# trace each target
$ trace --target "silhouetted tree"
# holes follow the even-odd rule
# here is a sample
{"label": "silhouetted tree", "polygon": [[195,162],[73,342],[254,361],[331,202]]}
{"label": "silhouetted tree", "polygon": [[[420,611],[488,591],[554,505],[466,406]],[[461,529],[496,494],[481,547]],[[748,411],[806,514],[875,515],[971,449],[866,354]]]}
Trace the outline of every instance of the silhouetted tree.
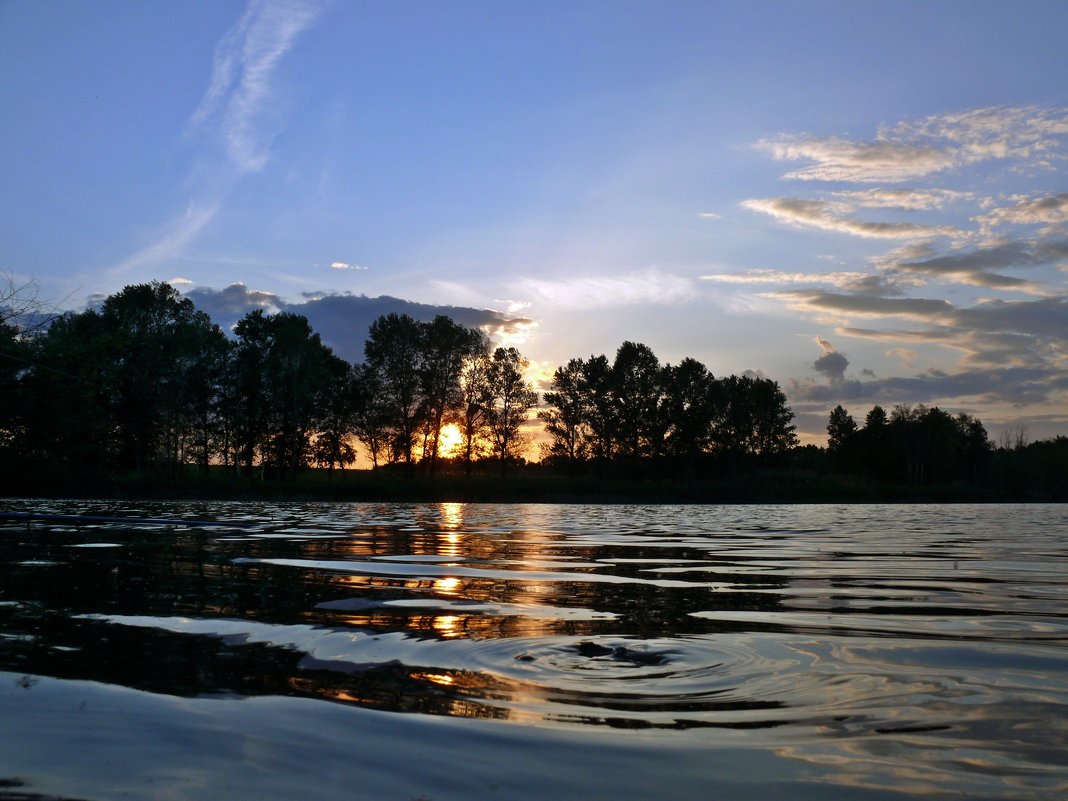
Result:
{"label": "silhouetted tree", "polygon": [[102,323],[107,335],[108,355],[105,377],[117,439],[119,466],[141,469],[160,461],[178,461],[177,447],[184,410],[180,407],[189,372],[201,357],[207,341],[214,333],[210,318],[168,284],[154,282],[127,287],[106,299],[101,310]]}
{"label": "silhouetted tree", "polygon": [[459,372],[459,403],[456,411],[455,422],[461,432],[461,453],[465,468],[465,474],[470,477],[474,460],[482,455],[487,437],[489,385],[489,371],[491,363],[490,345],[488,337],[477,329],[472,331],[471,340]]}
{"label": "silhouetted tree", "polygon": [[429,472],[433,475],[438,455],[440,433],[446,417],[457,412],[463,400],[460,378],[465,361],[481,343],[479,335],[443,315],[437,315],[432,322],[421,325],[422,337],[420,372],[422,403],[420,418],[424,422],[426,433],[424,439],[424,459],[429,459]]}
{"label": "silhouetted tree", "polygon": [[685,476],[693,474],[701,457],[712,449],[715,431],[723,414],[723,403],[721,386],[703,364],[693,358],[686,358],[676,366],[667,368],[666,400],[664,410],[666,426],[665,451],[681,468]]}
{"label": "silhouetted tree", "polygon": [[661,452],[665,426],[662,406],[664,399],[664,372],[652,350],[644,345],[627,341],[618,348],[611,370],[610,381],[616,452],[619,458],[629,461],[632,465],[641,459],[657,456]]}
{"label": "silhouetted tree", "polygon": [[380,457],[386,449],[390,430],[389,424],[390,410],[387,406],[377,373],[367,363],[354,366],[350,390],[354,432],[359,440],[365,445],[372,460],[372,467],[377,469]]}
{"label": "silhouetted tree", "polygon": [[320,390],[320,398],[316,405],[318,411],[314,426],[315,431],[312,446],[312,459],[318,466],[327,468],[330,477],[336,467],[343,468],[355,462],[357,455],[351,440],[356,428],[354,405],[354,369],[349,363],[331,353],[326,359],[326,378]]}
{"label": "silhouetted tree", "polygon": [[556,369],[548,392],[544,394],[544,402],[550,407],[538,412],[538,418],[544,422],[546,432],[551,438],[543,447],[545,459],[563,461],[573,472],[579,463],[587,458],[589,451],[590,430],[589,421],[589,397],[583,390],[583,361],[574,357],[567,364]]}
{"label": "silhouetted tree", "polygon": [[750,461],[768,464],[775,462],[798,443],[792,423],[793,415],[777,382],[767,379],[744,375],[720,379],[724,400],[724,414],[714,433],[714,449],[727,458],[734,468]]}
{"label": "silhouetted tree", "polygon": [[586,397],[587,421],[590,432],[589,441],[592,458],[602,466],[615,456],[616,424],[614,413],[614,399],[612,369],[605,355],[592,356],[582,363],[581,379],[579,385],[581,392]]}
{"label": "silhouetted tree", "polygon": [[366,363],[375,374],[384,407],[388,412],[392,435],[390,445],[394,458],[402,459],[409,471],[413,461],[414,440],[420,424],[420,413],[424,409],[420,373],[422,365],[423,334],[419,323],[409,316],[392,313],[378,318],[371,324],[365,346]]}
{"label": "silhouetted tree", "polygon": [[524,371],[529,364],[514,347],[506,348],[499,347],[495,350],[487,371],[487,393],[484,402],[488,427],[491,434],[493,456],[500,462],[502,475],[506,473],[509,462],[521,455],[521,446],[526,444],[521,432],[521,425],[526,421],[528,412],[538,401],[538,395],[524,378]]}

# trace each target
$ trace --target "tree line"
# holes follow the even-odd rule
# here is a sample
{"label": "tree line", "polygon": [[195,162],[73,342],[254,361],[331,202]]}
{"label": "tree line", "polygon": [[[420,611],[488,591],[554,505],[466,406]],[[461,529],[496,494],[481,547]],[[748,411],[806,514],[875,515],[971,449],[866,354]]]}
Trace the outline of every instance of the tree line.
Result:
{"label": "tree line", "polygon": [[978,483],[986,472],[992,453],[987,431],[979,419],[965,413],[951,414],[939,408],[920,405],[897,405],[888,413],[877,404],[866,415],[863,426],[859,427],[847,410],[838,404],[830,413],[827,426],[828,440],[827,450],[834,467],[877,480],[913,484],[947,484],[955,482]]}
{"label": "tree line", "polygon": [[557,368],[542,399],[527,378],[528,362],[516,348],[495,347],[483,331],[465,327],[442,315],[426,323],[398,313],[380,317],[368,328],[362,361],[352,365],[324,345],[303,315],[250,311],[228,334],[167,283],[127,286],[95,308],[56,317],[46,326],[20,327],[0,303],[0,458],[7,465],[65,466],[83,473],[155,473],[195,466],[200,470],[287,480],[311,465],[332,472],[355,463],[358,449],[373,468],[434,475],[446,463],[451,471],[493,470],[508,473],[538,447],[542,469],[573,476],[703,479],[768,467],[905,485],[969,484],[1005,487],[1017,495],[1037,486],[1043,495],[1064,495],[1068,438],[994,449],[980,419],[925,406],[872,407],[860,426],[841,405],[829,413],[827,448],[799,447],[786,397],[777,382],[752,374],[717,377],[695,358],[664,365],[647,345],[626,341],[613,354],[574,358]]}
{"label": "tree line", "polygon": [[528,361],[514,347],[494,347],[484,331],[464,327],[443,315],[425,323],[394,313],[376,319],[367,333],[363,361],[352,365],[325,346],[302,315],[253,311],[244,316],[229,335],[168,284],[155,282],[125,287],[94,309],[61,315],[36,332],[20,331],[11,320],[0,320],[0,448],[8,457],[103,471],[144,471],[179,465],[220,466],[236,474],[289,478],[310,465],[332,470],[354,464],[359,446],[372,466],[397,465],[402,471],[435,473],[443,460],[442,431],[452,429],[449,458],[470,473],[474,464],[489,464],[503,473],[525,459],[534,426],[543,425],[542,460],[568,470],[629,475],[665,466],[692,476],[715,464],[771,463],[797,444],[785,396],[774,381],[750,376],[715,377],[695,359],[663,366],[647,346],[625,341],[611,362],[605,355],[573,360],[556,370],[543,405],[526,375]]}

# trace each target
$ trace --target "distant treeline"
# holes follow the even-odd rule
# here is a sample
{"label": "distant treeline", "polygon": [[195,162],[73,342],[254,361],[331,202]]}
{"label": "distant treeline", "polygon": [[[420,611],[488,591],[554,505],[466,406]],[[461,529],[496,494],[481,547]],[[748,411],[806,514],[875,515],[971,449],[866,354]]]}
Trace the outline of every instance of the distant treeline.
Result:
{"label": "distant treeline", "polygon": [[[1027,448],[995,452],[979,419],[924,407],[873,408],[860,428],[841,406],[830,413],[828,449],[798,446],[786,397],[775,381],[750,375],[716,378],[694,358],[665,366],[646,345],[624,341],[613,357],[575,358],[557,369],[541,403],[526,375],[527,361],[516,348],[493,347],[485,333],[440,316],[426,323],[395,313],[378,318],[368,330],[362,363],[349,364],[325,346],[302,315],[251,311],[227,334],[166,283],[128,286],[95,309],[59,316],[47,326],[28,332],[0,315],[0,458],[8,476],[23,468],[46,474],[177,474],[190,470],[285,480],[314,465],[328,472],[354,464],[358,447],[372,466],[411,475],[515,471],[535,445],[541,448],[539,471],[604,479],[706,480],[761,468],[850,474],[866,481],[916,484],[1033,482],[1068,449],[1068,440],[1043,444],[1042,455],[1023,455]],[[539,423],[544,433],[531,443]]]}

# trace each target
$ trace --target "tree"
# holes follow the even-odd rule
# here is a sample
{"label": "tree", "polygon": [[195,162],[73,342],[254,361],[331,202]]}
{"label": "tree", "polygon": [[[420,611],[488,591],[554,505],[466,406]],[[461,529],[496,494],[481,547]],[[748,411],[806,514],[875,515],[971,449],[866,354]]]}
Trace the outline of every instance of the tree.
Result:
{"label": "tree", "polygon": [[481,454],[486,436],[488,417],[487,401],[490,397],[489,374],[491,360],[489,338],[482,332],[476,330],[472,335],[470,346],[461,366],[459,377],[459,405],[456,415],[456,423],[461,433],[461,447],[466,475],[470,477],[474,459]]}
{"label": "tree", "polygon": [[857,430],[857,423],[843,406],[837,405],[830,413],[827,426],[828,440],[828,450],[832,457],[841,464],[845,466],[852,450]]}
{"label": "tree", "polygon": [[663,371],[653,351],[645,345],[626,341],[618,349],[611,370],[613,413],[618,456],[631,462],[658,455],[661,450],[663,435]]}
{"label": "tree", "polygon": [[520,430],[529,410],[538,402],[538,396],[523,376],[528,363],[514,347],[506,348],[499,347],[495,350],[487,371],[485,406],[487,422],[492,438],[493,455],[501,465],[502,475],[506,473],[509,461],[518,457],[525,442]]}
{"label": "tree", "polygon": [[378,318],[371,324],[364,350],[367,365],[376,375],[376,379],[392,432],[391,450],[395,458],[402,458],[408,471],[412,467],[415,434],[419,428],[421,414],[424,410],[421,380],[423,337],[420,325],[410,316],[391,313]]}
{"label": "tree", "polygon": [[587,458],[590,449],[589,398],[583,387],[583,363],[582,359],[572,358],[566,365],[555,369],[549,393],[545,393],[544,401],[550,408],[538,412],[538,418],[542,420],[551,439],[543,448],[546,459],[563,460],[571,470]]}
{"label": "tree", "polygon": [[462,401],[460,378],[465,361],[479,345],[479,337],[475,332],[456,323],[446,316],[438,315],[429,323],[420,325],[422,337],[420,375],[422,402],[420,417],[426,428],[426,435],[424,439],[424,459],[429,459],[429,473],[434,474],[438,454],[440,433],[446,416],[457,411]]}
{"label": "tree", "polygon": [[359,364],[354,367],[350,387],[350,402],[352,411],[353,429],[356,436],[365,445],[372,460],[372,467],[377,470],[380,457],[386,449],[389,432],[389,410],[386,406],[377,373],[367,364]]}
{"label": "tree", "polygon": [[331,354],[326,360],[326,379],[321,389],[321,396],[317,404],[318,415],[314,423],[315,432],[312,444],[312,459],[319,466],[326,467],[331,478],[335,467],[346,467],[356,461],[356,451],[350,440],[356,426],[354,418],[353,390],[354,370],[345,360]]}
{"label": "tree", "polygon": [[315,422],[321,417],[331,389],[333,353],[313,331],[305,317],[284,311],[271,316],[255,309],[244,317],[235,328],[238,339],[236,374],[237,416],[241,458],[247,473],[251,473],[257,458],[264,469],[281,478],[291,476],[308,463],[310,438]]}
{"label": "tree", "polygon": [[585,398],[587,413],[587,421],[590,431],[589,441],[592,458],[604,465],[614,457],[616,424],[613,406],[614,402],[612,369],[605,355],[596,356],[592,356],[583,362],[579,387]]}
{"label": "tree", "polygon": [[726,457],[732,465],[737,466],[743,461],[760,461],[766,463],[776,460],[797,444],[792,423],[793,415],[777,382],[748,375],[728,377],[719,381],[724,401],[724,413],[714,433],[714,449]]}
{"label": "tree", "polygon": [[120,467],[142,470],[155,462],[178,462],[182,423],[187,411],[181,406],[188,398],[185,390],[190,370],[200,360],[207,341],[218,336],[209,318],[167,283],[153,282],[128,287],[106,299],[101,310],[101,319],[107,342],[105,383],[108,389],[111,416],[117,431],[117,458]]}
{"label": "tree", "polygon": [[680,465],[683,473],[692,474],[699,459],[712,448],[714,431],[723,413],[723,405],[721,387],[704,365],[692,358],[686,358],[676,366],[666,368],[666,397],[664,410],[666,427],[665,452]]}

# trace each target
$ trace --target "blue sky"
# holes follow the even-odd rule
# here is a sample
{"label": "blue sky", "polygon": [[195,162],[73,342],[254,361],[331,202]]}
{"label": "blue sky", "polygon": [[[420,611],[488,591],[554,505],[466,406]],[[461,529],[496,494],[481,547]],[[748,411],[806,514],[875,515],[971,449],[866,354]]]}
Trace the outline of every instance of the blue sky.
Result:
{"label": "blue sky", "polygon": [[0,182],[0,269],[68,309],[144,280],[170,280],[225,325],[255,305],[303,311],[339,352],[353,358],[372,315],[396,308],[428,315],[449,306],[468,324],[485,324],[528,356],[542,377],[570,357],[613,352],[624,338],[647,343],[664,362],[695,356],[718,375],[752,370],[781,382],[807,438],[821,436],[829,409],[842,402],[859,420],[873,404],[924,403],[979,415],[993,434],[1026,426],[1031,439],[1068,431],[1068,59],[1063,52],[1068,6],[1062,2],[362,2],[0,1]]}

